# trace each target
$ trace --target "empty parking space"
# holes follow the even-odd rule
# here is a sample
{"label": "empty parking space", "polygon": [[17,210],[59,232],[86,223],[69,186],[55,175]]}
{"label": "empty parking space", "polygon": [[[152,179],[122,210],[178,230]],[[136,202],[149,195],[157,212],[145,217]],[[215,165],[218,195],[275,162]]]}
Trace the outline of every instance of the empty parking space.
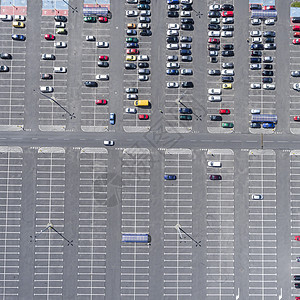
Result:
{"label": "empty parking space", "polygon": [[1,240],[0,253],[0,295],[2,299],[14,299],[19,298],[19,269],[20,247],[20,235],[22,186],[22,173],[23,153],[20,147],[2,147],[0,149],[0,204],[1,208],[0,221]]}
{"label": "empty parking space", "polygon": [[257,299],[263,297],[266,299],[274,299],[277,295],[277,255],[276,216],[276,153],[272,150],[251,150],[249,153],[249,299]]}
{"label": "empty parking space", "polygon": [[[142,148],[123,149],[122,162],[122,210],[121,233],[149,233],[150,180],[150,153],[148,149]],[[143,299],[148,298],[149,294],[149,245],[141,243],[123,243],[121,246],[121,299]]]}
{"label": "empty parking space", "polygon": [[80,184],[79,191],[80,195],[79,200],[79,223],[78,256],[78,270],[77,295],[78,299],[99,299],[105,295],[106,259],[106,235],[107,213],[107,150],[102,148],[83,148],[80,153]]}
{"label": "empty parking space", "polygon": [[[66,129],[67,115],[58,104],[47,97],[50,97],[58,102],[62,106],[66,108],[68,104],[67,97],[67,84],[68,48],[68,32],[69,30],[67,22],[63,23],[64,28],[58,28],[55,24],[56,22],[52,16],[42,16],[41,31],[41,41],[40,72],[41,76],[44,74],[49,74],[52,79],[44,79],[40,78],[40,87],[49,86],[53,88],[53,92],[45,94],[38,94],[39,100],[39,128],[43,131],[63,131]],[[41,57],[44,54],[54,55],[54,60],[45,60]],[[66,34],[60,34],[56,31],[66,29]],[[65,68],[64,72],[59,72],[54,68]],[[65,46],[59,48],[59,43],[65,43]],[[47,41],[45,37],[50,38]],[[49,37],[44,35],[52,35]]]}
{"label": "empty parking space", "polygon": [[[81,113],[81,129],[84,131],[107,131],[109,124],[109,113],[110,99],[109,84],[110,76],[109,72],[110,58],[110,21],[106,23],[100,23],[97,17],[95,22],[83,22],[82,37],[82,82]],[[97,86],[95,87],[89,87],[84,84],[87,81],[96,82]],[[106,103],[100,104],[96,104],[96,100],[106,100]],[[107,77],[100,80],[97,76],[101,76],[107,75]]]}
{"label": "empty parking space", "polygon": [[37,236],[34,246],[34,281],[33,285],[34,293],[34,299],[61,299],[63,292],[63,258],[64,242],[61,237],[54,231],[50,229],[45,230],[50,224],[59,232],[62,234],[64,233],[64,206],[65,184],[65,150],[62,148],[50,147],[38,148],[37,164],[36,167],[36,192],[35,215],[35,232],[38,233],[45,229],[43,233]]}
{"label": "empty parking space", "polygon": [[[234,154],[232,150],[226,149],[221,150],[211,149],[207,151],[207,242],[207,258],[206,291],[207,299],[233,299],[235,292],[235,285],[234,281],[235,275],[234,262],[234,245],[235,241],[234,236],[234,225],[235,219],[234,214],[235,210],[234,199]],[[221,166],[216,167],[208,165],[209,162],[221,163]],[[212,180],[212,176],[221,175],[218,180]]]}
{"label": "empty parking space", "polygon": [[192,250],[193,242],[183,234],[175,228],[176,225],[181,227],[187,234],[192,234],[192,152],[188,149],[166,149],[164,157],[164,172],[161,176],[171,175],[175,175],[177,179],[165,180],[164,185],[164,254],[163,258],[164,264],[164,295],[165,299],[175,299],[191,297],[192,293]]}
{"label": "empty parking space", "polygon": [[12,26],[14,19],[11,21],[0,21],[2,31],[0,39],[2,53],[7,53],[11,55],[11,59],[1,59],[1,66],[6,66],[9,70],[5,72],[1,72],[0,93],[0,130],[22,130],[24,123],[24,101],[25,79],[25,58],[27,41],[12,40],[12,35],[15,34],[26,36],[27,29],[26,25],[26,21],[21,21],[25,24],[25,28],[16,28]]}

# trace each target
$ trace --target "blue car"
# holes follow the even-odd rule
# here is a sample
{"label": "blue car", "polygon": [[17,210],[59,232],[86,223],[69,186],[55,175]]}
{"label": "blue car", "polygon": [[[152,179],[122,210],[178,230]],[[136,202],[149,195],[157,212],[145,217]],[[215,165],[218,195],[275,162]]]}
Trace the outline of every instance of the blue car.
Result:
{"label": "blue car", "polygon": [[179,108],[179,113],[184,114],[192,114],[192,109],[188,108]]}
{"label": "blue car", "polygon": [[23,41],[27,38],[23,35],[21,35],[13,34],[12,37],[13,40],[19,40]]}
{"label": "blue car", "polygon": [[275,124],[273,123],[263,123],[263,128],[275,128]]}
{"label": "blue car", "polygon": [[166,74],[169,75],[179,75],[179,71],[174,69],[168,69],[167,71],[166,69]]}
{"label": "blue car", "polygon": [[113,125],[115,124],[115,113],[110,113],[110,124]]}
{"label": "blue car", "polygon": [[176,180],[176,175],[164,175],[164,179],[167,180]]}
{"label": "blue car", "polygon": [[179,4],[179,0],[167,0],[167,4]]}
{"label": "blue car", "polygon": [[191,55],[192,54],[191,50],[186,49],[182,49],[181,51],[180,49],[180,55]]}

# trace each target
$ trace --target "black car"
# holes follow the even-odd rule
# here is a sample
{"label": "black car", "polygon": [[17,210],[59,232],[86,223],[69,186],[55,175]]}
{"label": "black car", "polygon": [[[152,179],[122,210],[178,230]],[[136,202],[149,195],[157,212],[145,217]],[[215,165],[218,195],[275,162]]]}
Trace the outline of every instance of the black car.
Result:
{"label": "black car", "polygon": [[252,122],[250,125],[251,128],[261,128],[261,124],[256,122]]}
{"label": "black car", "polygon": [[182,18],[181,21],[182,24],[194,24],[194,20],[191,18]]}
{"label": "black car", "polygon": [[276,32],[272,31],[264,31],[263,34],[264,37],[275,37],[276,36]]}
{"label": "black car", "polygon": [[224,44],[223,47],[224,50],[233,50],[234,49],[234,45],[232,44]]}
{"label": "black car", "polygon": [[208,45],[208,49],[209,51],[214,50],[218,50],[216,51],[220,50],[220,45],[216,44],[210,44]]}
{"label": "black car", "polygon": [[296,289],[300,288],[300,283],[295,283],[295,288],[298,288]]}
{"label": "black car", "polygon": [[210,62],[213,63],[217,63],[218,62],[218,58],[216,57],[210,57]]}
{"label": "black car", "polygon": [[180,55],[191,55],[192,54],[191,50],[187,49],[181,49],[180,51]]}
{"label": "black car", "polygon": [[225,50],[227,51],[222,51],[221,55],[222,53],[222,56],[234,56],[234,51],[230,50]]}
{"label": "black car", "polygon": [[3,65],[1,66],[0,67],[0,72],[8,72],[9,71],[9,67],[4,65]]}
{"label": "black car", "polygon": [[267,43],[274,43],[275,41],[276,40],[272,37],[267,37],[264,42]]}
{"label": "black car", "polygon": [[251,57],[250,59],[250,63],[261,63],[261,58],[259,57]]}
{"label": "black car", "polygon": [[41,74],[41,79],[48,80],[49,79],[53,79],[53,78],[52,74]]}
{"label": "black car", "polygon": [[221,78],[222,82],[233,82],[234,81],[234,77],[232,76],[222,76]]}
{"label": "black car", "polygon": [[292,23],[300,23],[300,17],[293,17],[292,19]]}
{"label": "black car", "polygon": [[260,51],[254,50],[256,51],[251,51],[251,56],[262,56],[262,51]]}
{"label": "black car", "polygon": [[274,72],[273,71],[263,70],[262,75],[263,76],[273,76],[274,74]]}
{"label": "black car", "polygon": [[126,63],[125,65],[125,69],[136,69],[137,65],[136,67],[136,64],[132,63]]}
{"label": "black car", "polygon": [[234,31],[234,26],[232,25],[223,25],[222,28],[222,30],[227,31]]}
{"label": "black car", "polygon": [[222,176],[220,175],[210,175],[209,178],[211,180],[222,180]]}
{"label": "black car", "polygon": [[262,44],[251,44],[250,49],[253,50],[263,50],[264,49],[264,45]]}
{"label": "black car", "polygon": [[210,118],[211,121],[222,121],[222,116],[216,115],[211,115]]}
{"label": "black car", "polygon": [[194,87],[193,82],[182,82],[182,87],[185,88],[193,88]]}
{"label": "black car", "polygon": [[188,36],[181,36],[180,39],[181,42],[190,42],[188,43],[192,42],[192,37]]}
{"label": "black car", "polygon": [[209,24],[208,26],[208,30],[214,30],[219,31],[221,29],[220,25],[216,24]]}
{"label": "black car", "polygon": [[191,4],[185,4],[181,6],[181,9],[184,11],[189,11],[193,10],[193,9]]}
{"label": "black car", "polygon": [[168,12],[167,16],[170,17],[175,18],[179,17],[179,15],[178,11],[168,11]]}
{"label": "black car", "polygon": [[145,62],[140,62],[139,64],[138,62],[138,67],[141,68],[149,68],[149,63]]}
{"label": "black car", "polygon": [[273,79],[271,78],[263,77],[262,80],[263,83],[272,83],[273,81]]}
{"label": "black car", "polygon": [[227,11],[233,11],[234,10],[234,6],[230,4],[223,4],[222,6],[222,10]]}
{"label": "black car", "polygon": [[153,33],[148,29],[144,29],[140,31],[140,35],[143,36],[149,36]]}
{"label": "black car", "polygon": [[98,61],[98,66],[101,67],[109,67],[109,63],[105,61]]}
{"label": "black car", "polygon": [[12,59],[12,58],[11,54],[7,53],[1,53],[0,56],[1,59]]}
{"label": "black car", "polygon": [[250,4],[250,10],[261,10],[262,8],[261,4]]}
{"label": "black car", "polygon": [[221,17],[221,13],[218,11],[209,11],[208,13],[208,17],[211,18],[217,18]]}
{"label": "black car", "polygon": [[295,281],[299,281],[300,279],[300,275],[294,275],[294,279]]}
{"label": "black car", "polygon": [[97,82],[93,81],[86,81],[84,82],[85,86],[90,87],[97,87],[98,86]]}
{"label": "black car", "polygon": [[268,69],[269,70],[273,69],[273,65],[271,64],[265,64],[264,67],[264,69]]}
{"label": "black car", "polygon": [[179,108],[179,113],[184,114],[192,114],[192,109],[188,108]]}
{"label": "black car", "polygon": [[191,30],[189,31],[194,30],[194,26],[191,24],[181,24],[181,30]]}
{"label": "black car", "polygon": [[67,22],[67,17],[63,16],[54,16],[55,21],[60,22]]}
{"label": "black car", "polygon": [[221,71],[219,70],[209,70],[208,73],[210,75],[214,75],[212,76],[217,75],[221,75]]}
{"label": "black car", "polygon": [[167,43],[178,43],[179,41],[178,37],[174,36],[169,37],[167,39]]}

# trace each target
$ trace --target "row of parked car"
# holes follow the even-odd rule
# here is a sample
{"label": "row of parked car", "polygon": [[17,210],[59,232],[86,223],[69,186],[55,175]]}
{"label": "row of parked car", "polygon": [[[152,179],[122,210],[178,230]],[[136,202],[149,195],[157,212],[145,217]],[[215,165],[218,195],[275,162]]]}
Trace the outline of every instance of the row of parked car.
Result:
{"label": "row of parked car", "polygon": [[[208,49],[211,63],[217,63],[220,49],[222,57],[234,57],[234,45],[231,43],[226,43],[221,45],[221,40],[233,37],[234,29],[234,6],[231,4],[225,4],[221,5],[216,3],[209,6],[208,19],[209,17],[208,32]],[[208,69],[208,75],[213,76],[221,76],[222,86],[223,89],[231,89],[234,78],[234,62],[226,62],[222,63],[222,70],[218,69]],[[208,100],[212,102],[222,102],[222,89],[208,89]],[[223,121],[223,115],[230,115],[230,109],[218,109],[219,115],[210,115],[210,121]],[[235,125],[231,122],[224,122],[220,124],[224,128],[233,128]]]}

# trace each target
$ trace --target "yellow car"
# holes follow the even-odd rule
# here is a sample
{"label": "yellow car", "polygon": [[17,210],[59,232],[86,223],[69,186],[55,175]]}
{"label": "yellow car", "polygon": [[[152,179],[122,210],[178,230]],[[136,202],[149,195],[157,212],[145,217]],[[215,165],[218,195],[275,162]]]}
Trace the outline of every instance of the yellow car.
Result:
{"label": "yellow car", "polygon": [[136,28],[136,24],[132,23],[128,23],[127,26],[128,29],[135,29]]}
{"label": "yellow car", "polygon": [[14,21],[12,25],[14,26],[12,27],[23,28],[25,27],[25,24],[22,22]]}
{"label": "yellow car", "polygon": [[126,61],[136,61],[136,56],[132,55],[127,55],[126,57]]}
{"label": "yellow car", "polygon": [[222,87],[224,88],[222,89],[231,89],[232,88],[232,84],[230,83],[224,83]]}

